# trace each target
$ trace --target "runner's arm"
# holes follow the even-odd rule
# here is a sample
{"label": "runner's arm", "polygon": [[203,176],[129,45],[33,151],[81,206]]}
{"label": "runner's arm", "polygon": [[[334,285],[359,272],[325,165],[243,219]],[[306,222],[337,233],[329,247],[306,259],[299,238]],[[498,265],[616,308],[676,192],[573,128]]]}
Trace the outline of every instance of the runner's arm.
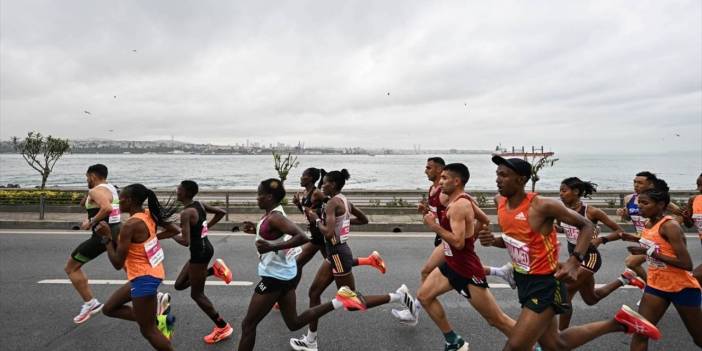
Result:
{"label": "runner's arm", "polygon": [[683,230],[678,223],[674,221],[667,221],[660,227],[660,233],[671,245],[675,253],[676,257],[665,256],[660,254],[657,252],[653,252],[650,256],[655,259],[662,261],[667,264],[688,271],[692,271],[693,267],[692,260],[686,247]]}
{"label": "runner's arm", "polygon": [[112,206],[111,195],[110,191],[102,187],[98,187],[90,190],[89,194],[92,201],[98,205],[99,209],[98,213],[91,219],[91,225],[93,225],[100,221],[108,218],[112,210]]}
{"label": "runner's arm", "polygon": [[611,229],[612,233],[598,237],[593,240],[593,245],[597,246],[601,244],[606,244],[607,242],[619,240],[624,232],[624,231],[619,225],[609,218],[609,217],[603,210],[596,208],[592,207],[588,207],[588,211],[592,211],[590,217],[602,223]]}
{"label": "runner's arm", "polygon": [[303,231],[294,223],[284,216],[274,212],[274,213],[269,216],[269,223],[272,227],[285,234],[291,235],[292,238],[274,245],[270,245],[271,251],[283,250],[300,246],[309,241]]}
{"label": "runner's arm", "polygon": [[203,206],[206,212],[206,213],[210,213],[215,215],[207,222],[208,224],[208,228],[212,228],[213,227],[225,216],[226,212],[225,210],[218,207],[210,206],[203,202],[200,202]]}
{"label": "runner's arm", "polygon": [[460,250],[464,247],[466,238],[474,234],[474,228],[472,224],[468,229],[465,223],[472,223],[474,220],[474,215],[471,206],[459,206],[453,205],[447,214],[450,218],[451,232],[445,229],[435,222],[436,217],[431,213],[427,213],[424,218],[425,224],[451,246]]}
{"label": "runner's arm", "polygon": [[630,221],[631,219],[629,215],[628,211],[626,207],[626,203],[627,205],[631,199],[632,195],[626,195],[623,200],[624,200],[625,207],[617,209],[617,213],[620,215],[621,219],[622,222]]}
{"label": "runner's arm", "polygon": [[326,223],[322,222],[314,211],[310,209],[306,209],[306,213],[308,217],[311,221],[315,221],[320,231],[329,242],[337,245],[334,232],[336,224],[336,216],[335,211],[337,206],[339,206],[340,201],[337,197],[333,199],[329,200],[325,209]]}
{"label": "runner's arm", "polygon": [[696,196],[693,196],[688,199],[688,202],[686,208],[682,213],[684,224],[687,228],[690,228],[694,226],[694,222],[692,218],[693,209],[693,205],[695,197]]}
{"label": "runner's arm", "polygon": [[181,217],[180,226],[180,230],[181,234],[179,236],[173,237],[175,241],[184,246],[189,246],[191,233],[190,234],[191,220],[192,212],[195,211],[191,208],[187,208],[181,212],[180,219]]}
{"label": "runner's arm", "polygon": [[[111,263],[116,270],[120,270],[124,267],[124,263],[126,259],[133,235],[135,231],[135,226],[141,224],[146,229],[144,224],[140,222],[136,223],[132,221],[129,221],[122,226],[117,237],[118,240],[115,246],[111,241],[106,244],[106,252]],[[111,233],[109,225],[101,221],[97,229],[100,234],[107,238],[111,238]]]}
{"label": "runner's arm", "polygon": [[159,241],[160,240],[171,238],[174,237],[179,234],[180,234],[180,230],[179,226],[172,222],[167,222],[161,225],[164,231],[162,231],[157,233],[157,237]]}
{"label": "runner's arm", "polygon": [[349,206],[351,213],[353,217],[350,222],[353,225],[364,225],[369,223],[369,221],[366,215],[360,209],[356,207],[351,203],[349,201]]}
{"label": "runner's arm", "polygon": [[595,233],[595,229],[593,223],[585,217],[574,211],[569,209],[561,202],[548,198],[544,198],[539,196],[535,207],[546,219],[551,218],[557,221],[571,225],[579,229],[581,234],[579,236],[574,252],[581,254],[585,254]]}

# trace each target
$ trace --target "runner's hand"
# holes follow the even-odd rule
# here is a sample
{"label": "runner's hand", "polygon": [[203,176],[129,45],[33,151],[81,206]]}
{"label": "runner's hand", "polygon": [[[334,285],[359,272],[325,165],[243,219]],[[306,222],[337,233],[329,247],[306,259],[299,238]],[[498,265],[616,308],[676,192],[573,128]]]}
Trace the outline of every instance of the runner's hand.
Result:
{"label": "runner's hand", "polygon": [[95,230],[96,233],[105,237],[111,238],[111,231],[109,225],[103,221],[101,221],[96,225]]}
{"label": "runner's hand", "polygon": [[436,216],[431,212],[426,212],[424,215],[423,219],[425,224],[430,227],[436,225]]}
{"label": "runner's hand", "polygon": [[591,245],[596,248],[602,244],[603,243],[602,238],[598,237],[591,240]]}
{"label": "runner's hand", "polygon": [[482,246],[491,246],[493,245],[495,241],[495,237],[492,233],[488,224],[483,224],[480,229],[478,233],[478,237]]}
{"label": "runner's hand", "polygon": [[267,242],[263,240],[257,240],[255,243],[257,250],[260,253],[258,254],[263,254],[268,252],[273,251],[273,247]]}
{"label": "runner's hand", "polygon": [[575,258],[571,256],[567,261],[563,263],[559,263],[558,268],[554,276],[556,279],[568,282],[572,282],[577,281],[580,264]]}
{"label": "runner's hand", "polygon": [[249,234],[256,234],[256,227],[253,222],[248,221],[244,221],[242,224],[242,231]]}
{"label": "runner's hand", "polygon": [[640,238],[639,236],[633,234],[625,233],[621,233],[620,235],[620,239],[624,241],[634,242],[638,242]]}
{"label": "runner's hand", "polygon": [[429,211],[428,206],[426,200],[421,200],[418,204],[418,212],[423,215],[427,213]]}
{"label": "runner's hand", "polygon": [[640,246],[628,246],[627,249],[631,254],[636,255],[646,255],[647,253],[647,249]]}
{"label": "runner's hand", "polygon": [[623,217],[627,212],[625,208],[619,208],[616,210],[616,214],[621,217]]}
{"label": "runner's hand", "polygon": [[90,220],[88,219],[86,219],[81,223],[80,228],[82,230],[86,230],[90,229]]}
{"label": "runner's hand", "polygon": [[304,210],[307,217],[311,222],[316,222],[317,219],[319,219],[319,217],[316,212],[312,209],[308,207],[305,207]]}
{"label": "runner's hand", "polygon": [[300,193],[295,193],[293,197],[293,204],[299,207],[300,207]]}

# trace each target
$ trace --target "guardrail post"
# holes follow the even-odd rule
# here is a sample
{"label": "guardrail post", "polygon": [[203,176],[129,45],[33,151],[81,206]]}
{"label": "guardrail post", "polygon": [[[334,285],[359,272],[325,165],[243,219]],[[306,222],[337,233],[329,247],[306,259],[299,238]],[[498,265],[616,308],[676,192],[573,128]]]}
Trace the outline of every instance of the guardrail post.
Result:
{"label": "guardrail post", "polygon": [[225,195],[225,212],[226,210],[225,219],[227,221],[229,221],[229,193],[228,191]]}
{"label": "guardrail post", "polygon": [[39,204],[39,218],[40,220],[44,220],[45,214],[45,197],[44,195],[40,195]]}

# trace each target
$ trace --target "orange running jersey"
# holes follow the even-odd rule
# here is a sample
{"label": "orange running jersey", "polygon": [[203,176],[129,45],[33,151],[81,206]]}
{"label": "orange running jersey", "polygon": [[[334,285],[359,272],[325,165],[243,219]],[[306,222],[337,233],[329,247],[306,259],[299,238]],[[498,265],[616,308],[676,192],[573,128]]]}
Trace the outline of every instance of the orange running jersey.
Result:
{"label": "orange running jersey", "polygon": [[[680,268],[671,266],[657,259],[647,256],[648,266],[648,273],[647,284],[653,288],[668,292],[677,292],[687,288],[700,288],[699,282],[693,277],[691,272]],[[639,241],[640,245],[645,248],[656,247],[659,254],[664,256],[675,257],[676,256],[671,244],[660,235],[660,227],[669,220],[673,220],[672,216],[666,216],[650,228],[645,228]]]}
{"label": "orange running jersey", "polygon": [[698,234],[702,241],[702,195],[696,195],[693,201],[692,208],[692,218],[696,228],[697,228]]}
{"label": "orange running jersey", "polygon": [[502,238],[512,259],[515,270],[523,274],[548,275],[555,273],[558,263],[559,247],[555,227],[550,234],[546,235],[533,231],[528,223],[529,209],[532,201],[538,194],[529,192],[523,202],[514,209],[507,209],[507,198],[501,197],[498,206],[498,222],[503,231]]}
{"label": "orange running jersey", "polygon": [[166,278],[163,263],[164,253],[160,246],[156,233],[156,224],[150,214],[148,209],[143,212],[135,214],[131,218],[139,219],[145,223],[149,232],[149,238],[145,241],[141,243],[131,243],[129,247],[127,256],[125,260],[124,268],[130,281],[138,277],[147,275],[162,279]]}

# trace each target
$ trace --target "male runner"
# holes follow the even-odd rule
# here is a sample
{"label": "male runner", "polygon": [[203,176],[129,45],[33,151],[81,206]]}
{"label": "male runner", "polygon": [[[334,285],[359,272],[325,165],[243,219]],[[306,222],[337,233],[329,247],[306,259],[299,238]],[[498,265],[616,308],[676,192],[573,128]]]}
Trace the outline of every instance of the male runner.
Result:
{"label": "male runner", "polygon": [[421,304],[445,336],[445,350],[456,350],[463,351],[468,350],[468,343],[453,331],[446,317],[445,312],[437,297],[453,289],[468,299],[471,304],[491,326],[495,327],[508,336],[515,322],[500,309],[488,288],[483,267],[474,249],[476,227],[472,201],[464,190],[469,177],[469,170],[464,164],[454,163],[445,166],[441,176],[441,190],[448,198],[447,212],[440,220],[440,224],[436,224],[436,216],[430,211],[424,217],[424,223],[441,237],[441,247],[445,260],[430,273],[419,289],[418,298]]}
{"label": "male runner", "polygon": [[[571,307],[567,304],[567,290],[561,280],[575,281],[594,232],[592,222],[575,212],[566,208],[560,201],[540,197],[534,193],[527,194],[524,188],[533,171],[530,163],[518,158],[505,159],[500,156],[493,156],[492,160],[498,166],[496,182],[499,192],[498,221],[504,233],[501,237],[495,237],[486,226],[479,232],[482,245],[507,248],[513,262],[519,298],[522,310],[503,350],[528,350],[537,342],[546,350],[566,350],[573,349],[607,333],[616,332],[639,333],[655,339],[661,337],[658,329],[644,318],[626,306],[622,306],[613,319],[568,328],[559,332],[556,316]],[[578,228],[581,234],[571,256],[561,265],[558,261],[558,243],[554,226],[556,220]]]}
{"label": "male runner", "polygon": [[84,302],[78,315],[72,320],[77,324],[85,322],[94,314],[100,312],[103,306],[94,296],[88,284],[88,279],[85,273],[81,269],[83,265],[102,254],[106,250],[101,238],[95,231],[97,224],[103,221],[109,224],[115,242],[116,236],[120,229],[121,215],[119,207],[119,200],[116,188],[107,182],[108,170],[106,166],[101,164],[95,164],[88,168],[86,175],[89,191],[84,203],[89,218],[84,220],[80,227],[83,231],[89,229],[93,232],[90,237],[79,245],[72,253],[68,260],[64,269],[74,287]]}

